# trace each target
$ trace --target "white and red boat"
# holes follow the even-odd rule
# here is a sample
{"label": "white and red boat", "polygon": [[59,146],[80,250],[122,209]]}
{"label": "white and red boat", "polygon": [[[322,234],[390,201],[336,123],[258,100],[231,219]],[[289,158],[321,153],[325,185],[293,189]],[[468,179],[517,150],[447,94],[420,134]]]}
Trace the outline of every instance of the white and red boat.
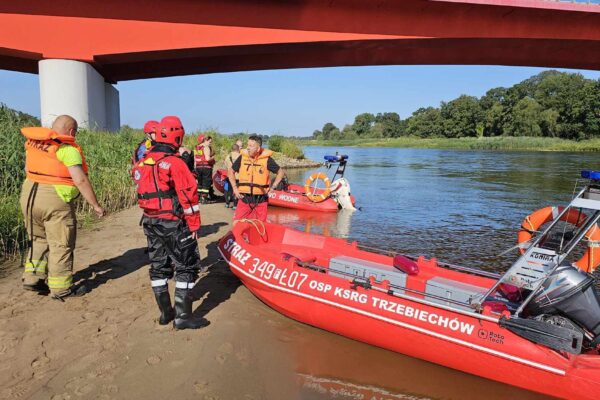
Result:
{"label": "white and red boat", "polygon": [[[238,223],[219,243],[219,250],[231,269],[252,293],[272,308],[293,319],[364,342],[462,371],[556,397],[575,399],[596,399],[600,393],[600,299],[593,286],[596,279],[571,264],[577,252],[572,250],[595,228],[600,216],[600,173],[592,173],[590,182],[547,228],[533,239],[527,249],[504,275],[443,263],[433,259],[400,255],[390,256],[362,250],[355,242],[301,232],[279,225],[254,221]],[[583,217],[567,233],[562,225],[569,212],[579,211]],[[562,240],[556,241],[557,234],[562,234]],[[590,247],[587,251],[600,251]]]}
{"label": "white and red boat", "polygon": [[[350,185],[347,179],[343,178],[348,159],[347,155],[337,155],[324,155],[325,165],[328,169],[335,165],[336,168],[331,181],[324,172],[313,173],[306,181],[304,185],[300,185],[286,182],[280,190],[274,190],[269,193],[269,205],[300,210],[326,212],[336,212],[341,209],[350,209],[354,210],[356,201],[350,192]],[[316,186],[320,181],[323,185],[322,187]]]}
{"label": "white and red boat", "polygon": [[[312,174],[306,181],[304,186],[291,183],[285,183],[281,185],[281,189],[273,190],[269,193],[268,204],[274,206],[300,210],[324,212],[336,212],[341,209],[355,209],[356,199],[351,195],[349,182],[343,177],[348,157],[344,155],[336,155],[334,156],[325,156],[326,166],[329,167],[336,165],[336,170],[331,180],[322,172]],[[213,177],[213,184],[216,189],[224,194],[227,176],[227,170],[221,169],[216,171]],[[316,187],[317,182],[322,182],[325,187]]]}

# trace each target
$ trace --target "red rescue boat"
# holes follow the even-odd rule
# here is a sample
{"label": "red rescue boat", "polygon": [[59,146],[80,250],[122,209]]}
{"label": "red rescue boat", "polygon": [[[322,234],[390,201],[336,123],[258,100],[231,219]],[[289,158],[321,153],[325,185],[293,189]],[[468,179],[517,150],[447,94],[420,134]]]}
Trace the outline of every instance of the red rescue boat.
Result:
{"label": "red rescue boat", "polygon": [[226,169],[218,169],[213,175],[213,184],[214,188],[218,190],[220,193],[225,194],[225,187],[228,174],[228,173]]}
{"label": "red rescue boat", "polygon": [[[268,204],[274,206],[300,210],[326,212],[336,212],[341,209],[354,209],[356,201],[355,197],[351,195],[349,182],[343,177],[348,157],[344,155],[337,155],[333,156],[325,156],[326,163],[325,164],[328,168],[335,164],[336,170],[331,181],[323,172],[311,174],[304,186],[286,182],[281,185],[283,188],[279,190],[273,190],[269,193]],[[213,185],[219,192],[224,193],[227,177],[227,170],[221,169],[216,171],[213,177]],[[324,187],[317,187],[316,182],[323,182]]]}
{"label": "red rescue boat", "polygon": [[[344,176],[348,155],[325,155],[325,165],[328,169],[332,166],[337,166],[331,180],[322,172],[313,173],[306,181],[304,186],[296,184],[289,184],[285,182],[282,190],[275,190],[270,192],[268,201],[270,205],[301,210],[327,212],[336,212],[341,209],[355,209],[356,198],[350,194],[350,184]],[[321,182],[325,187],[318,187],[317,182]]]}
{"label": "red rescue boat", "polygon": [[[323,200],[319,202],[312,201],[306,195],[304,186],[293,184],[288,184],[286,190],[272,190],[269,194],[268,204],[274,206],[308,211],[331,212],[336,212],[341,208],[337,200],[329,195]],[[325,190],[320,188],[316,188],[310,191],[317,195],[321,195]],[[354,207],[356,201],[354,196],[350,195],[351,202]]]}
{"label": "red rescue boat", "polygon": [[367,343],[479,376],[553,396],[572,399],[596,399],[600,390],[600,299],[593,289],[594,278],[566,262],[571,250],[600,219],[600,172],[596,188],[587,185],[564,211],[586,208],[589,214],[561,244],[560,251],[551,247],[557,230],[565,232],[553,222],[535,240],[504,275],[439,262],[435,259],[398,255],[394,257],[365,251],[354,242],[301,232],[279,225],[254,221],[238,223],[219,243],[219,250],[231,269],[252,293],[272,308],[293,319]]}

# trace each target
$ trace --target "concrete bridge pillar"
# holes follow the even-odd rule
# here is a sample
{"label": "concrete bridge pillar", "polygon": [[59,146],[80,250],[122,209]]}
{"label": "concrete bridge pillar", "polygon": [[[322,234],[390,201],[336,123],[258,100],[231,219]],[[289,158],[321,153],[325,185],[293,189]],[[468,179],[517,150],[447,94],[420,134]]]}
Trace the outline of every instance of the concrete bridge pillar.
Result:
{"label": "concrete bridge pillar", "polygon": [[41,106],[41,121],[43,126],[49,127],[57,115],[66,114],[70,115],[76,119],[80,127],[95,130],[117,131],[120,126],[119,92],[112,84],[106,83],[103,77],[89,64],[77,61],[58,59],[47,59],[39,62],[39,75]]}

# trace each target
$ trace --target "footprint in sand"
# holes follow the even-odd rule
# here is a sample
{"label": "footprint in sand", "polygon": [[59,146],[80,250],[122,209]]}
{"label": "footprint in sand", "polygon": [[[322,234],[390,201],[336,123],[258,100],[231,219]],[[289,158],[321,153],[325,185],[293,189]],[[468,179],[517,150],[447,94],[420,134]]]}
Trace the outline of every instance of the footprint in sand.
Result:
{"label": "footprint in sand", "polygon": [[208,382],[207,382],[201,381],[203,382],[195,382],[194,385],[194,389],[197,394],[201,394],[205,393],[208,389]]}
{"label": "footprint in sand", "polygon": [[63,393],[61,394],[52,395],[51,400],[69,400],[71,399],[71,395],[67,393]]}
{"label": "footprint in sand", "polygon": [[90,378],[94,378],[108,376],[112,375],[112,372],[115,370],[116,366],[113,362],[107,362],[99,367],[95,370],[88,373],[87,376]]}
{"label": "footprint in sand", "polygon": [[148,365],[152,365],[150,366],[156,365],[161,362],[161,358],[157,355],[151,355],[146,361]]}
{"label": "footprint in sand", "polygon": [[[20,398],[24,397],[29,391],[30,387],[29,385],[23,384],[18,384],[10,388],[9,388],[4,391],[0,392],[2,396],[1,398],[11,399]],[[6,397],[5,395],[6,392]]]}
{"label": "footprint in sand", "polygon": [[41,356],[36,358],[32,361],[30,365],[35,370],[37,370],[43,367],[49,363],[50,361],[50,359],[44,355]]}
{"label": "footprint in sand", "polygon": [[216,361],[223,365],[227,359],[229,355],[233,353],[234,349],[233,345],[231,343],[227,342],[219,346],[218,350],[217,348],[218,353],[216,357],[215,356]]}
{"label": "footprint in sand", "polygon": [[241,350],[237,352],[235,356],[236,356],[237,360],[244,366],[248,366],[249,364],[249,352],[247,348],[242,348]]}
{"label": "footprint in sand", "polygon": [[103,386],[103,391],[108,393],[109,394],[114,394],[118,393],[119,389],[117,385],[112,384],[108,384]]}

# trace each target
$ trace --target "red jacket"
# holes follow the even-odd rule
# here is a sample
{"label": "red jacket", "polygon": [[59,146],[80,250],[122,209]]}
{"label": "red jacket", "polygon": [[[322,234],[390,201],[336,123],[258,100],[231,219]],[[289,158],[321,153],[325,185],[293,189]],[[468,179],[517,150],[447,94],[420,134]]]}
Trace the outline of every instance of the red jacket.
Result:
{"label": "red jacket", "polygon": [[201,225],[201,220],[198,202],[197,185],[196,180],[183,160],[168,146],[157,144],[145,156],[141,161],[137,163],[132,170],[133,178],[137,185],[139,207],[143,209],[146,216],[171,220],[184,218],[191,232],[198,231]]}

